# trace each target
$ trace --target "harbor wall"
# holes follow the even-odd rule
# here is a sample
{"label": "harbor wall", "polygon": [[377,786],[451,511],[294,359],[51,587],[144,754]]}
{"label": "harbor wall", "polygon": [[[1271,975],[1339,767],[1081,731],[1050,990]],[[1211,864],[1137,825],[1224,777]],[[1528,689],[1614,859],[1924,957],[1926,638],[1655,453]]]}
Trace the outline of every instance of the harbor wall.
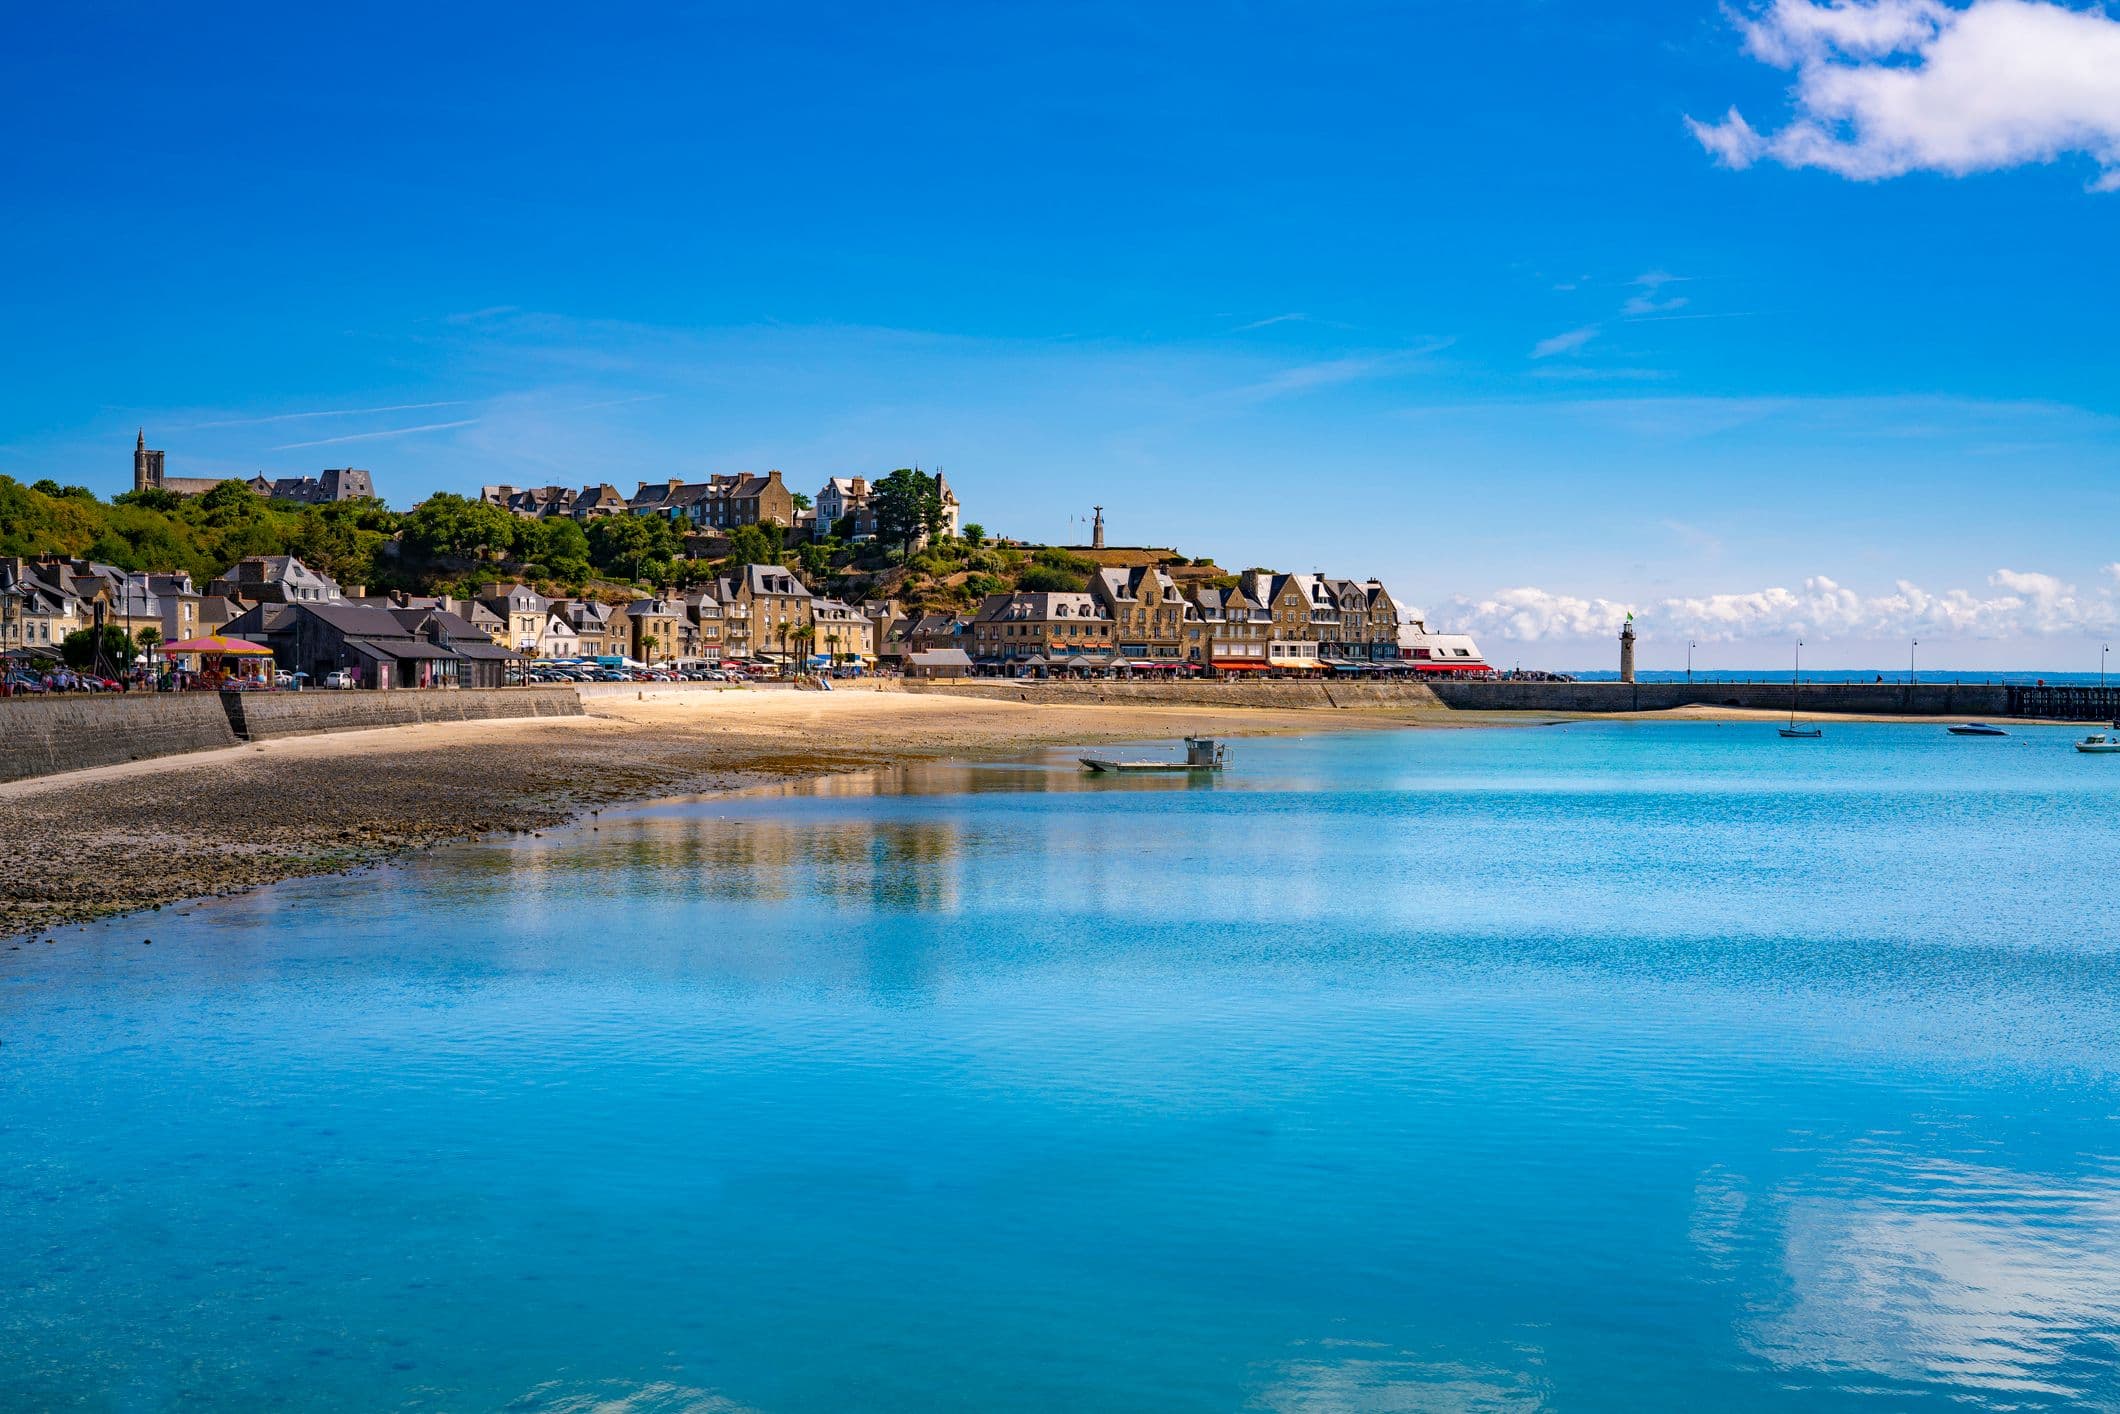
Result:
{"label": "harbor wall", "polygon": [[[1369,682],[1299,681],[1063,681],[968,679],[903,682],[899,690],[1017,701],[1307,708],[1431,710],[1597,714],[1668,711],[1689,706],[1716,706],[1786,713],[1792,702],[1788,683],[1658,683],[1495,681]],[[1991,717],[2060,714],[2015,703],[2022,690],[1987,684],[1934,684],[1806,683],[1796,690],[1799,712],[1879,716]]]}
{"label": "harbor wall", "polygon": [[568,686],[450,691],[258,693],[146,693],[115,695],[61,694],[0,700],[0,780],[15,780],[240,745],[243,741],[429,722],[584,716],[581,698]]}
{"label": "harbor wall", "polygon": [[222,694],[232,727],[247,740],[426,723],[584,715],[580,695],[569,686],[534,687],[440,691],[316,691],[300,693]]}
{"label": "harbor wall", "polygon": [[[1690,706],[1717,706],[1766,711],[1789,711],[1793,694],[1789,683],[1661,683],[1493,681],[1455,681],[1429,684],[1439,700],[1455,710],[1602,713],[1667,711]],[[1794,689],[1797,711],[1826,714],[1984,717],[2010,715],[2009,689],[2001,685],[1940,683],[1835,683],[1805,683]]]}
{"label": "harbor wall", "polygon": [[1438,710],[1443,706],[1424,683],[1298,681],[1090,681],[965,679],[961,680],[903,680],[896,683],[897,690],[1013,701],[1086,704],[1138,703],[1144,705],[1179,705],[1303,709],[1361,709]]}
{"label": "harbor wall", "polygon": [[15,780],[186,752],[232,747],[239,742],[217,697],[211,694],[147,694],[116,696],[57,694],[45,697],[18,697],[0,701],[0,780]]}

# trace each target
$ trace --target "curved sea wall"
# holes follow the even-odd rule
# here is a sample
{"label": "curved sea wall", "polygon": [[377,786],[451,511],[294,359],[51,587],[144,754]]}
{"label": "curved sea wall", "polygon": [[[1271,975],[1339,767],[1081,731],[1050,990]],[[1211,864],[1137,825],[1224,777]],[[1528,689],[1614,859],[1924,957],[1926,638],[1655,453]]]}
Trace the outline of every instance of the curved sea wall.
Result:
{"label": "curved sea wall", "polygon": [[315,691],[299,693],[64,695],[0,700],[0,780],[12,780],[239,745],[243,741],[418,723],[585,715],[580,698],[570,686],[448,691]]}
{"label": "curved sea wall", "polygon": [[217,696],[210,694],[145,694],[114,696],[58,694],[46,697],[18,697],[0,701],[0,780],[12,780],[187,752],[236,746],[239,741]]}
{"label": "curved sea wall", "polygon": [[317,691],[296,693],[224,694],[231,725],[247,740],[260,740],[296,735],[428,723],[584,715],[580,697],[571,686],[427,691]]}

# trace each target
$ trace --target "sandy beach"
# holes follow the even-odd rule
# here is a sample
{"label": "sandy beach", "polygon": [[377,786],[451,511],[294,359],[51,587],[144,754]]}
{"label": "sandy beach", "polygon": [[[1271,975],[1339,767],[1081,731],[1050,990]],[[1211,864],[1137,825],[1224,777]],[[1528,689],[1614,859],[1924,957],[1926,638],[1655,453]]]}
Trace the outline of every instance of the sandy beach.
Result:
{"label": "sandy beach", "polygon": [[919,760],[1003,754],[1040,745],[1173,737],[1191,732],[1227,736],[1443,723],[1438,714],[1024,703],[890,692],[756,690],[595,699],[582,718],[435,724],[301,737],[0,784],[0,806],[10,826],[0,838],[0,935],[13,939],[89,919],[250,888],[281,879],[359,868],[426,845],[498,832],[546,829],[603,806]]}

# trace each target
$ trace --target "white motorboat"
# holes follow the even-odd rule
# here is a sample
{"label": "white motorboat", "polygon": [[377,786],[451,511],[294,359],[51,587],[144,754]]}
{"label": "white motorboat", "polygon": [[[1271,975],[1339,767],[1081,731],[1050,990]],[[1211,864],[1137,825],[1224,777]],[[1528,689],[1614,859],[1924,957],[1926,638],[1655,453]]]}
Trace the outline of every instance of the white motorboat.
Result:
{"label": "white motorboat", "polygon": [[2093,733],[2075,743],[2075,749],[2079,752],[2089,754],[2120,754],[2120,729],[2112,732]]}

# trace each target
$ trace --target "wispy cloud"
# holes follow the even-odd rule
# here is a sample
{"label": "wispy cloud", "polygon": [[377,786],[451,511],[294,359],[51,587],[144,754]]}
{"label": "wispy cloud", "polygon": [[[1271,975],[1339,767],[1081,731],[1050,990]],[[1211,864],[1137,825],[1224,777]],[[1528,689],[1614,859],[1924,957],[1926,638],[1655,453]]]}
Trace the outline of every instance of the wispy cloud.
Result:
{"label": "wispy cloud", "polygon": [[1542,359],[1578,351],[1599,335],[1600,326],[1590,325],[1562,332],[1541,340],[1533,346],[1530,356],[1534,359]]}
{"label": "wispy cloud", "polygon": [[2077,153],[2097,164],[2090,189],[2120,192],[2120,23],[2097,4],[2079,8],[2043,0],[1975,0],[1961,7],[1936,0],[1775,0],[1757,17],[1737,20],[1753,57],[1796,74],[1792,119],[1777,132],[1760,132],[1733,106],[1720,121],[1685,120],[1695,139],[1723,165],[1740,170],[1764,159],[1868,182],[1925,170],[1958,176],[2051,161]]}
{"label": "wispy cloud", "polygon": [[1237,333],[1248,332],[1281,324],[1295,322],[1310,322],[1310,316],[1300,312],[1289,312],[1256,320],[1236,327],[1232,332]]}
{"label": "wispy cloud", "polygon": [[293,412],[247,418],[214,420],[191,424],[193,430],[262,425],[282,422],[346,416],[371,415],[413,410],[426,410],[467,405],[467,400],[446,400],[359,408],[329,409]]}
{"label": "wispy cloud", "polygon": [[481,419],[473,418],[416,426],[358,433],[275,446],[270,450],[285,451],[345,443],[382,439],[465,427],[476,425]]}

